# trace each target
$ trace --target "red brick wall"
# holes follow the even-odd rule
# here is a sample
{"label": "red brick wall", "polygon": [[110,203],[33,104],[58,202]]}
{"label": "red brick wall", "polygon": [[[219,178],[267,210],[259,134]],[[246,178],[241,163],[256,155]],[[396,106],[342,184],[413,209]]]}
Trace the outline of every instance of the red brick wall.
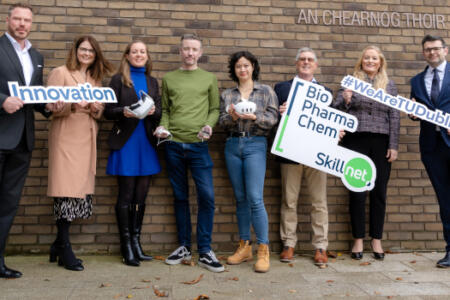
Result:
{"label": "red brick wall", "polygon": [[[389,65],[389,75],[397,84],[400,94],[407,97],[409,93],[408,80],[425,67],[421,54],[420,40],[427,33],[439,34],[449,42],[450,0],[398,0],[331,1],[247,0],[117,1],[51,0],[33,0],[35,15],[31,41],[45,56],[45,73],[63,63],[72,40],[78,34],[93,34],[99,41],[108,58],[117,64],[127,43],[136,38],[146,40],[154,63],[153,75],[160,80],[165,73],[180,66],[177,48],[180,34],[194,31],[204,39],[204,55],[201,61],[201,67],[217,74],[220,89],[233,86],[227,75],[227,56],[237,50],[247,49],[257,55],[262,66],[261,82],[272,85],[277,82],[290,79],[295,72],[294,59],[298,47],[309,46],[316,50],[321,65],[317,78],[336,92],[342,76],[350,73],[360,51],[369,44],[376,44],[385,52]],[[414,249],[443,249],[441,227],[435,195],[419,157],[418,146],[418,126],[403,115],[401,122],[400,151],[398,160],[393,165],[389,187],[384,242],[386,248],[407,250]],[[52,211],[52,200],[46,197],[47,173],[47,135],[48,121],[38,117],[36,133],[37,139],[30,170],[17,216],[10,235],[8,252],[45,252],[56,235]],[[109,151],[105,142],[111,123],[101,120],[100,125],[97,178],[94,214],[89,220],[75,222],[72,227],[72,241],[75,248],[83,252],[118,252],[118,239],[113,207],[116,200],[117,187],[115,178],[104,174]],[[368,11],[394,11],[402,13],[428,13],[445,15],[446,28],[431,30],[407,27],[391,28],[359,26],[327,26],[323,24],[298,24],[297,19],[301,9],[333,10]],[[176,232],[172,204],[172,191],[165,171],[154,177],[147,201],[148,206],[142,238],[145,248],[157,251],[168,251],[176,246]],[[216,211],[213,238],[215,249],[230,250],[238,239],[233,195],[224,163],[223,150],[225,134],[217,127],[210,148],[215,166],[213,171],[216,199]],[[328,176],[329,237],[331,249],[347,250],[350,240],[347,192],[339,180]],[[271,242],[274,250],[279,249],[280,174],[278,165],[271,156],[267,168],[265,188],[265,202],[269,215]],[[299,249],[311,249],[310,207],[307,196],[302,192],[299,207]],[[9,4],[16,1],[4,0],[0,6],[0,18],[4,22]],[[192,212],[196,211],[194,192],[192,188]]]}

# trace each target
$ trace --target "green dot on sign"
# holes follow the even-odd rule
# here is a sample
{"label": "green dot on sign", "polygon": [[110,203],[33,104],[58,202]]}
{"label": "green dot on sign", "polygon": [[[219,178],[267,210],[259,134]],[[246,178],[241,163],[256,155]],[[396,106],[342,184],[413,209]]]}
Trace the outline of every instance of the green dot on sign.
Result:
{"label": "green dot on sign", "polygon": [[344,168],[344,176],[349,185],[356,188],[361,188],[367,186],[371,180],[373,175],[372,168],[368,161],[362,158],[354,158],[347,162]]}

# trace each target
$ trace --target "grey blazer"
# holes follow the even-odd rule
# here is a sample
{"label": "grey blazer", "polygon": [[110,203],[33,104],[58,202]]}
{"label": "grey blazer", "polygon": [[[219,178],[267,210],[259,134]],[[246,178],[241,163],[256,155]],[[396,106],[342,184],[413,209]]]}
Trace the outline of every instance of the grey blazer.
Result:
{"label": "grey blazer", "polygon": [[[358,125],[357,132],[368,132],[385,134],[389,136],[389,143],[388,148],[398,150],[398,144],[400,124],[400,115],[399,111],[388,106],[375,101],[363,96],[360,94],[353,92],[351,101],[349,105],[346,105],[342,95],[343,89],[341,88],[338,92],[337,96],[332,106],[338,109],[356,116],[358,120]],[[390,79],[385,89],[388,94],[395,96],[398,94],[397,89],[393,81]]]}

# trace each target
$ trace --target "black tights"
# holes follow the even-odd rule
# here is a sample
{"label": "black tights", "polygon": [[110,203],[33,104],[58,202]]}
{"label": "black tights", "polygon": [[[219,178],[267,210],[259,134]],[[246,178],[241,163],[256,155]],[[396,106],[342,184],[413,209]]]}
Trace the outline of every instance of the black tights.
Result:
{"label": "black tights", "polygon": [[118,176],[118,181],[119,189],[117,205],[119,207],[123,207],[137,204],[140,205],[145,204],[145,202],[149,187],[151,178],[151,176]]}

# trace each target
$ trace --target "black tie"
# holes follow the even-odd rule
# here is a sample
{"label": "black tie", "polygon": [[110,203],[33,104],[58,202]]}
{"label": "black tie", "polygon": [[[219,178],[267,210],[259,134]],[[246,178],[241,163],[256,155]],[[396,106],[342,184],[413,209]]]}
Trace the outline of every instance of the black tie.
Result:
{"label": "black tie", "polygon": [[439,94],[439,76],[437,72],[437,71],[436,67],[433,71],[434,73],[431,89],[430,96],[431,99],[434,104],[437,105],[437,102]]}

